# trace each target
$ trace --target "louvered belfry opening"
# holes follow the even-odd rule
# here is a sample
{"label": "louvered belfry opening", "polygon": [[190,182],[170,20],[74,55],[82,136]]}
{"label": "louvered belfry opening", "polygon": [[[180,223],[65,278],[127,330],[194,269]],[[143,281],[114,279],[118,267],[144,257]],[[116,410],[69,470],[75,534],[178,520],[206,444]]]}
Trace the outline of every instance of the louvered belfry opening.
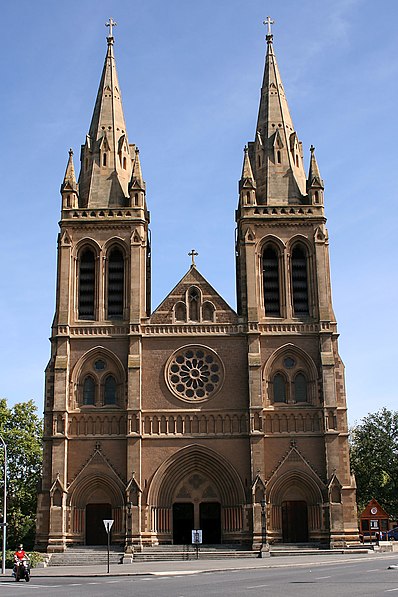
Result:
{"label": "louvered belfry opening", "polygon": [[81,254],[79,265],[79,304],[78,302],[79,319],[88,320],[93,320],[95,315],[95,255],[91,249],[87,248]]}
{"label": "louvered belfry opening", "polygon": [[107,311],[108,319],[123,319],[124,299],[124,256],[119,248],[113,248],[109,255],[108,266],[108,282]]}
{"label": "louvered belfry opening", "polygon": [[297,317],[305,316],[309,315],[308,297],[307,261],[307,257],[305,249],[299,245],[297,245],[293,248],[292,255],[292,281],[293,303],[294,315]]}
{"label": "louvered belfry opening", "polygon": [[263,255],[263,279],[264,291],[265,315],[272,317],[280,317],[280,299],[279,276],[279,272],[278,255],[276,251],[271,245],[265,248]]}

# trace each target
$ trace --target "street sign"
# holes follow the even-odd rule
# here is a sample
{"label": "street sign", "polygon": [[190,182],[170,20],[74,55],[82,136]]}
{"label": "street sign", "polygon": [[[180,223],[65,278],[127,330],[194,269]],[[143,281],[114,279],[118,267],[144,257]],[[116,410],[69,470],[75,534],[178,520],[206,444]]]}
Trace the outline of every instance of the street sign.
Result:
{"label": "street sign", "polygon": [[110,519],[104,519],[103,522],[107,533],[109,533],[111,529],[114,522],[114,520]]}
{"label": "street sign", "polygon": [[196,530],[192,530],[192,544],[193,544],[197,545],[202,544],[202,530],[198,529]]}

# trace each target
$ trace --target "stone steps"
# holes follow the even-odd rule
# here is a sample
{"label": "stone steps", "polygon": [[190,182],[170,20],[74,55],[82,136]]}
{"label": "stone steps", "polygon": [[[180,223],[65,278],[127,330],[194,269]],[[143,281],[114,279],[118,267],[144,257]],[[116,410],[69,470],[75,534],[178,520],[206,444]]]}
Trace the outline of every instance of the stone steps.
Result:
{"label": "stone steps", "polygon": [[[65,552],[59,553],[51,553],[49,559],[48,566],[76,566],[105,565],[107,564],[107,549],[101,546],[97,547],[76,547],[68,548]],[[110,551],[110,556],[109,558],[110,564],[120,564],[123,560],[124,552],[119,548],[112,547]]]}

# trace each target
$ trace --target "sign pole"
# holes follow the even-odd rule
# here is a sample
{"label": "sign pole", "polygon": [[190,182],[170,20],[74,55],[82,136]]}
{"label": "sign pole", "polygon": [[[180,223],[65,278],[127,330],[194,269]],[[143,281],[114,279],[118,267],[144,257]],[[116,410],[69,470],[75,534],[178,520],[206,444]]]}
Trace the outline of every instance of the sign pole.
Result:
{"label": "sign pole", "polygon": [[114,520],[112,519],[104,519],[103,521],[107,534],[107,572],[109,575],[110,571],[110,533]]}
{"label": "sign pole", "polygon": [[107,572],[109,575],[110,569],[110,533],[109,524],[108,522],[107,537]]}

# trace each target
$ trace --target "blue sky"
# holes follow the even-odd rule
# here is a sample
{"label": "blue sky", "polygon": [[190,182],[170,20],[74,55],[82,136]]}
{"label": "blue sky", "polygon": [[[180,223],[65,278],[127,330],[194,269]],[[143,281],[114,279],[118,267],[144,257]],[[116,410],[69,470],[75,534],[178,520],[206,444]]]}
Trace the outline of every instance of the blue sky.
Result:
{"label": "blue sky", "polygon": [[153,257],[153,309],[189,268],[188,250],[198,249],[197,268],[235,308],[234,219],[244,144],[254,136],[265,51],[265,29],[262,22],[269,13],[274,20],[274,45],[295,127],[304,146],[308,168],[309,145],[314,144],[323,179],[330,243],[334,306],[340,334],[340,352],[345,364],[350,423],[383,406],[397,410],[395,378],[386,366],[394,351],[397,327],[397,152],[398,40],[396,29],[398,6],[395,0],[384,0],[376,4],[369,0],[283,0],[169,0],[136,0],[132,1],[72,0],[65,2],[19,0],[2,7],[2,112],[1,208],[3,228],[0,238],[1,261],[0,318],[0,394],[13,402],[34,398],[42,411],[44,371],[50,353],[49,334],[54,311],[56,250],[60,202],[59,188],[63,178],[69,147],[74,148],[76,163],[89,126],[106,49],[106,20],[111,16],[117,21],[115,51],[129,139],[139,146],[152,221]]}

